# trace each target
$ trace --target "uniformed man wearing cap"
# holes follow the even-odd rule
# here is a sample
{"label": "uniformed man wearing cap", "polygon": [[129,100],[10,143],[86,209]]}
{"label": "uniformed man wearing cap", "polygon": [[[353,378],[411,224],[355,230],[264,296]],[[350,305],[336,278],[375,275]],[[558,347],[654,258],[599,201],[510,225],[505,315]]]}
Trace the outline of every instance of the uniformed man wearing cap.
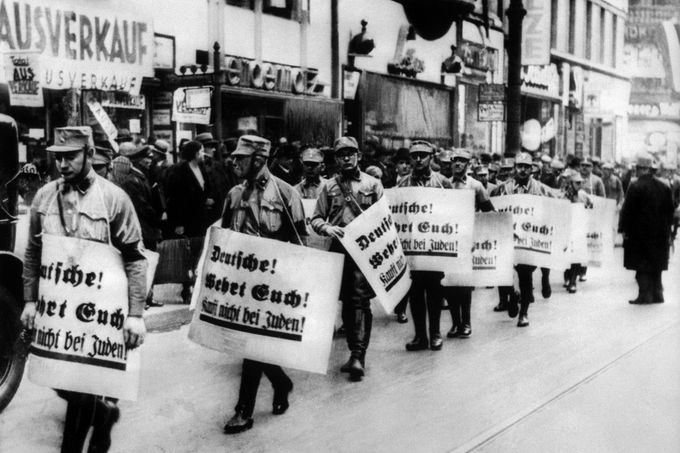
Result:
{"label": "uniformed man wearing cap", "polygon": [[491,183],[489,180],[489,171],[488,167],[481,165],[475,169],[475,178],[481,183],[485,190],[489,193],[496,187],[496,184]]}
{"label": "uniformed man wearing cap", "polygon": [[548,186],[554,189],[558,188],[557,176],[555,170],[551,167],[552,160],[550,156],[545,154],[541,156],[541,168],[540,173],[538,177],[539,181]]}
{"label": "uniformed man wearing cap", "polygon": [[[471,334],[471,298],[473,287],[452,286],[444,288],[444,296],[447,300],[452,319],[452,326],[447,335],[448,338],[469,338]],[[452,156],[453,170],[452,185],[454,189],[463,190],[473,190],[475,195],[475,210],[483,212],[493,211],[494,209],[489,197],[488,193],[480,181],[467,176],[467,172],[471,156],[470,152],[464,148],[454,149]]]}
{"label": "uniformed man wearing cap", "polygon": [[[528,153],[520,152],[515,156],[515,169],[514,176],[498,186],[493,192],[491,196],[498,196],[516,194],[527,194],[550,197],[555,197],[553,190],[531,176],[532,158]],[[536,266],[518,264],[515,268],[518,274],[520,295],[520,302],[518,327],[529,326],[528,313],[529,304],[534,301],[532,276]],[[499,288],[499,294],[501,298],[500,306],[506,301],[509,316],[515,318],[519,312],[512,287]]]}
{"label": "uniformed man wearing cap", "polygon": [[[574,203],[581,203],[587,208],[592,208],[593,205],[589,195],[582,189],[583,182],[583,178],[581,174],[575,171],[570,177],[570,182],[563,187],[563,196],[571,202]],[[577,278],[581,273],[582,263],[571,263],[570,268],[565,271],[566,290],[570,293],[576,293],[577,289]]]}
{"label": "uniformed man wearing cap", "polygon": [[610,162],[605,162],[602,167],[603,173],[603,181],[605,192],[607,198],[615,200],[618,208],[620,207],[624,197],[623,185],[619,177],[614,172],[614,165]]}
{"label": "uniformed man wearing cap", "polygon": [[[142,253],[142,235],[138,219],[131,201],[124,191],[95,173],[91,167],[94,148],[91,129],[87,127],[65,127],[55,129],[54,145],[46,149],[54,154],[61,177],[43,186],[36,195],[32,202],[27,246],[24,263],[24,293],[25,305],[21,318],[24,328],[34,329],[41,263],[49,261],[49,257],[42,257],[42,234],[48,234],[78,238],[104,243],[109,243],[121,253],[127,278],[129,311],[123,327],[126,347],[133,349],[142,344],[146,333],[143,317],[146,282],[146,261]],[[58,390],[58,395],[68,401],[62,441],[62,452],[81,452],[90,427],[94,427],[90,440],[89,451],[108,451],[111,443],[111,428],[118,419],[120,413],[115,400],[87,394]]]}
{"label": "uniformed man wearing cap", "polygon": [[445,177],[449,179],[453,177],[453,167],[452,156],[455,151],[448,149],[443,149],[437,154],[437,159],[439,163],[439,172]]}
{"label": "uniformed man wearing cap", "polygon": [[669,252],[674,210],[671,189],[667,183],[653,176],[651,172],[653,157],[646,152],[638,157],[636,167],[637,179],[631,182],[625,197],[620,215],[618,229],[624,239],[624,265],[626,269],[635,270],[639,292],[637,298],[628,302],[635,304],[664,303],[662,279],[662,271],[668,269]]}
{"label": "uniformed man wearing cap", "polygon": [[[443,292],[441,283],[444,273],[434,271],[411,271],[412,284],[408,294],[415,330],[415,335],[412,341],[405,346],[408,351],[416,351],[430,349],[436,351],[441,350],[443,344],[440,329],[440,321]],[[432,171],[430,167],[430,162],[434,153],[434,146],[427,141],[413,141],[409,150],[413,172],[399,182],[398,187],[424,187],[450,189],[453,187],[451,181],[439,173]],[[427,325],[429,320],[429,330]]]}
{"label": "uniformed man wearing cap", "polygon": [[383,196],[383,187],[380,181],[359,170],[359,149],[356,140],[350,136],[344,136],[337,139],[334,144],[335,158],[340,171],[335,177],[327,179],[322,185],[311,222],[313,229],[319,234],[334,238],[330,250],[336,252],[345,254],[340,297],[342,304],[342,318],[350,354],[349,360],[341,367],[341,371],[350,373],[350,378],[355,381],[361,380],[365,372],[366,351],[369,344],[372,325],[372,316],[370,300],[375,294],[366,279],[353,260],[346,252],[338,240],[344,236],[343,228]]}
{"label": "uniformed man wearing cap", "polygon": [[514,159],[510,158],[503,158],[499,166],[498,173],[496,177],[496,181],[499,185],[507,181],[512,175],[514,168]]}
{"label": "uniformed man wearing cap", "polygon": [[497,176],[500,168],[499,164],[495,162],[493,162],[488,165],[488,181],[495,186],[498,184]]}
{"label": "uniformed man wearing cap", "polygon": [[[300,196],[294,188],[279,178],[271,174],[267,166],[271,145],[270,141],[254,135],[244,135],[239,138],[236,149],[233,153],[235,172],[239,178],[243,178],[243,182],[232,188],[227,195],[222,218],[222,227],[246,234],[303,245],[302,237],[306,235],[305,217]],[[225,425],[224,430],[225,434],[234,434],[250,429],[253,425],[252,415],[254,410],[259,383],[263,373],[268,377],[274,389],[273,406],[273,414],[278,415],[285,413],[289,406],[288,395],[293,387],[293,383],[280,366],[264,363],[249,359],[243,359],[239,396],[234,415]]]}
{"label": "uniformed man wearing cap", "polygon": [[294,188],[299,192],[303,199],[314,199],[318,198],[321,186],[324,179],[320,177],[324,167],[324,157],[318,148],[309,147],[305,149],[301,155],[301,159],[303,166],[303,179]]}

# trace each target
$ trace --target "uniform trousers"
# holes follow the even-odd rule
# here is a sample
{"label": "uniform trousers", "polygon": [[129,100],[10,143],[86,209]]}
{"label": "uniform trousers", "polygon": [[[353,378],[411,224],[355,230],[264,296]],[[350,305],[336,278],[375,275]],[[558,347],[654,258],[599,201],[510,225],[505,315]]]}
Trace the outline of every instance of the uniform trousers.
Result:
{"label": "uniform trousers", "polygon": [[95,395],[63,390],[56,390],[58,396],[67,401],[67,408],[61,448],[61,453],[81,452],[83,448],[87,434],[91,426],[95,426],[93,432],[88,449],[88,453],[107,452],[110,446],[110,431],[112,426],[117,420],[117,415],[113,414],[117,399],[105,398]]}
{"label": "uniform trousers", "polygon": [[448,304],[452,319],[452,325],[460,328],[467,327],[471,327],[470,310],[471,312],[471,296],[473,287],[445,287],[443,291]]}
{"label": "uniform trousers", "polygon": [[525,264],[519,264],[515,266],[518,276],[520,295],[520,315],[527,315],[529,306],[530,303],[534,302],[533,287],[533,273],[537,266],[523,265]]}
{"label": "uniform trousers", "polygon": [[411,271],[412,284],[409,293],[409,301],[415,329],[415,336],[423,340],[427,339],[428,328],[426,318],[426,311],[429,322],[429,332],[430,336],[440,334],[440,321],[443,290],[441,283],[444,273],[440,272],[426,271]]}
{"label": "uniform trousers", "polygon": [[293,383],[280,366],[261,362],[249,359],[243,359],[239,398],[235,410],[242,413],[245,418],[252,417],[255,405],[257,393],[262,375],[265,374],[270,381],[274,389],[290,389]]}

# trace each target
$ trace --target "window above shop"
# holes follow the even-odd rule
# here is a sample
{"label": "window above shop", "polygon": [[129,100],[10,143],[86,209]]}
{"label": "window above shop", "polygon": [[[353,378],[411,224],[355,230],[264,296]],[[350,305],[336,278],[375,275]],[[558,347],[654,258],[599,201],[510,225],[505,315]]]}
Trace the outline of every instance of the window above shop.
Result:
{"label": "window above shop", "polygon": [[254,10],[256,3],[260,2],[262,5],[262,13],[293,20],[300,21],[304,18],[309,16],[309,8],[310,0],[226,0],[226,4],[230,5]]}

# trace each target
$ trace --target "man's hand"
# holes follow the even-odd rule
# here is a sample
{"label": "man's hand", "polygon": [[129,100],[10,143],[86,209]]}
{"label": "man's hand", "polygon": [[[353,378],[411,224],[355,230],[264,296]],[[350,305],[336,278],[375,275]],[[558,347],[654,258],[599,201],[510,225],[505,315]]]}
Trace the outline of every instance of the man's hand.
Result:
{"label": "man's hand", "polygon": [[34,330],[34,322],[36,314],[36,302],[32,301],[27,301],[22,312],[20,319],[22,324],[25,329],[30,330]]}
{"label": "man's hand", "polygon": [[215,201],[211,198],[207,198],[205,202],[205,205],[208,207],[212,207],[215,203]]}
{"label": "man's hand", "polygon": [[326,226],[325,231],[326,235],[334,238],[339,240],[344,237],[344,232],[341,226]]}
{"label": "man's hand", "polygon": [[143,343],[146,333],[145,321],[140,317],[127,317],[123,328],[125,344],[128,349],[134,349]]}

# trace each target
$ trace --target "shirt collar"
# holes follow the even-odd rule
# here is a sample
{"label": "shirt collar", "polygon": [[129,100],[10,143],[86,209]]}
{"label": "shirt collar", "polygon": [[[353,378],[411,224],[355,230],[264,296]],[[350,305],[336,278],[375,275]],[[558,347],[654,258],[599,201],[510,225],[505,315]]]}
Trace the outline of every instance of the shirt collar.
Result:
{"label": "shirt collar", "polygon": [[361,181],[361,173],[358,167],[359,166],[357,166],[354,171],[350,174],[343,172],[340,173],[340,177],[345,180],[350,179],[357,181]]}
{"label": "shirt collar", "polygon": [[92,168],[90,170],[84,179],[74,184],[67,182],[62,178],[61,185],[61,192],[66,194],[72,190],[76,190],[84,196],[89,188],[94,182],[96,178],[96,174]]}
{"label": "shirt collar", "polygon": [[413,181],[416,182],[426,182],[430,179],[431,175],[431,170],[428,166],[423,172],[419,172],[413,171],[411,175]]}
{"label": "shirt collar", "polygon": [[[264,190],[271,177],[271,175],[267,167],[265,165],[257,174],[254,179],[255,186],[259,188],[260,190]],[[245,179],[244,183],[247,188],[250,184],[250,181]]]}

